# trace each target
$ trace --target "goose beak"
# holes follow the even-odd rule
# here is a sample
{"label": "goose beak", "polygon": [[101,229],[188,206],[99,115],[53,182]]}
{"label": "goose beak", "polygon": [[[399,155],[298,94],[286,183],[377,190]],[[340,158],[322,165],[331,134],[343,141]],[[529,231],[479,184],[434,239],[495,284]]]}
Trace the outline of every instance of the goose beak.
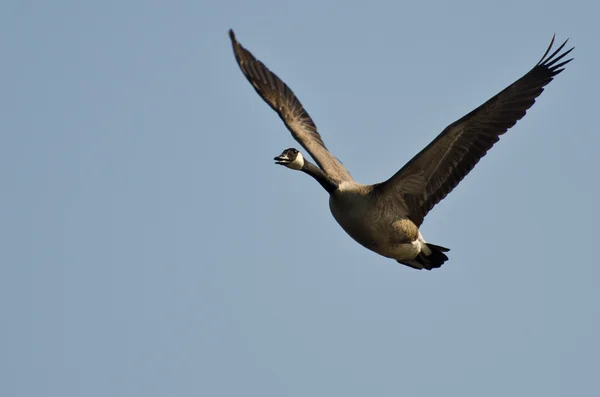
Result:
{"label": "goose beak", "polygon": [[276,163],[277,164],[285,164],[289,163],[289,159],[287,156],[281,155],[276,157],[275,156],[274,160]]}

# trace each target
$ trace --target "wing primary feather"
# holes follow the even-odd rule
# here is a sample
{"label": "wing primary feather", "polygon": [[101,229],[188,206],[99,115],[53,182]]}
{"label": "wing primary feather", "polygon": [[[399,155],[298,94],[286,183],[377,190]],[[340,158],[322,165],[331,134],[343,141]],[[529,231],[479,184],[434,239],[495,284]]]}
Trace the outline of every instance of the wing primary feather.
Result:
{"label": "wing primary feather", "polygon": [[555,34],[553,34],[551,41],[547,49],[544,54],[540,60],[537,64],[538,65],[540,65],[544,60],[550,51],[554,43],[555,39]]}

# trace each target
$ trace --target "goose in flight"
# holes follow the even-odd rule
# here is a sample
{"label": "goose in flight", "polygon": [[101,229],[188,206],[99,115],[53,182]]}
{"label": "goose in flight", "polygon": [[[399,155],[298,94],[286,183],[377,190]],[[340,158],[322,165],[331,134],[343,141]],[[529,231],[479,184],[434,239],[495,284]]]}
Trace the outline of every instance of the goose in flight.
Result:
{"label": "goose in flight", "polygon": [[563,51],[566,41],[550,54],[554,41],[554,36],[542,58],[529,72],[483,104],[447,127],[428,145],[385,182],[368,185],[358,184],[335,156],[328,151],[312,119],[289,87],[237,41],[234,32],[230,29],[229,34],[236,60],[242,72],[265,102],[278,113],[295,140],[310,154],[317,164],[310,163],[296,148],[287,149],[274,159],[276,163],[311,175],[329,194],[329,204],[332,215],[345,232],[361,245],[378,254],[413,268],[430,270],[441,266],[448,258],[446,254],[449,249],[426,242],[419,229],[427,213],[451,192],[507,130],[523,117],[544,89],[571,59],[563,60],[574,48]]}

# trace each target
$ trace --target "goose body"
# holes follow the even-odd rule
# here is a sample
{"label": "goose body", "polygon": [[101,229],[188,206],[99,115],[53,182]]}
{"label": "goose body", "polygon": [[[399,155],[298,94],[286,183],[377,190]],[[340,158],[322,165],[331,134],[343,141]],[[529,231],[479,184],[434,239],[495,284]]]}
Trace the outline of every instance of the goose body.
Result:
{"label": "goose body", "polygon": [[529,72],[479,107],[448,126],[427,146],[385,182],[368,185],[356,183],[340,161],[329,153],[313,121],[290,88],[238,42],[232,30],[229,31],[236,60],[244,75],[267,104],[277,112],[293,136],[309,153],[318,164],[311,163],[295,148],[286,149],[274,159],[276,163],[310,175],[329,193],[329,205],[332,215],[345,232],[358,243],[375,253],[416,269],[431,269],[440,267],[448,258],[446,254],[449,249],[426,242],[419,229],[428,212],[454,189],[504,133],[523,117],[546,86],[573,59],[563,60],[574,48],[563,51],[566,41],[549,56],[554,41],[554,37],[542,58]]}
{"label": "goose body", "polygon": [[342,182],[337,190],[330,195],[329,204],[332,215],[345,232],[357,242],[363,246],[383,256],[401,261],[409,261],[414,259],[422,250],[427,248],[418,228],[407,216],[407,210],[389,201],[384,197],[378,197],[372,186],[359,184],[355,182]]}

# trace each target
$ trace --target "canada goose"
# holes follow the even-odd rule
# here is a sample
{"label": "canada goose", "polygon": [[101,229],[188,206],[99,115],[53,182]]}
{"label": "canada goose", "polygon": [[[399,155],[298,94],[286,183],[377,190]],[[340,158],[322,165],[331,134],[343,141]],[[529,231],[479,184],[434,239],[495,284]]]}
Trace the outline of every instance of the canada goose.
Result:
{"label": "canada goose", "polygon": [[286,149],[274,159],[276,163],[312,176],[329,194],[330,211],[338,223],[354,240],[368,249],[413,268],[430,270],[441,266],[448,258],[445,253],[450,249],[425,242],[419,230],[424,218],[431,209],[451,192],[507,130],[523,117],[544,89],[572,58],[559,63],[573,48],[561,53],[568,40],[548,56],[554,42],[554,37],[540,61],[525,75],[479,107],[447,127],[428,145],[387,181],[370,185],[356,183],[341,163],[329,153],[313,121],[289,87],[237,41],[234,32],[229,31],[236,60],[242,72],[258,93],[279,115],[293,136],[309,153],[319,166],[312,164],[295,148]]}

